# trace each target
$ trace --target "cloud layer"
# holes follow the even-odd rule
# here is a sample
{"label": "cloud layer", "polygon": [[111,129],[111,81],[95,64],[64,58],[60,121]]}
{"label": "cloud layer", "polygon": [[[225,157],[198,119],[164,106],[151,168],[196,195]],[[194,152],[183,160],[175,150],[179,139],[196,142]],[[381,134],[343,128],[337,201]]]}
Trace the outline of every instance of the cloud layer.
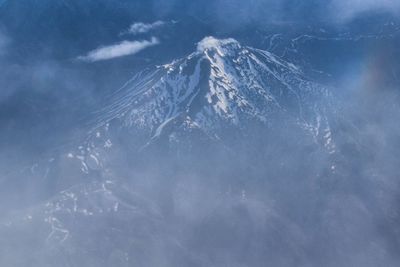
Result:
{"label": "cloud layer", "polygon": [[295,0],[249,0],[245,1],[239,0],[205,0],[205,4],[194,1],[189,4],[188,10],[191,10],[191,15],[205,21],[212,20],[216,22],[216,24],[221,23],[222,28],[231,27],[235,28],[243,26],[250,23],[259,23],[263,25],[272,22],[284,22],[289,21],[294,22],[301,21],[321,21],[333,23],[345,23],[350,21],[356,17],[365,13],[374,12],[386,12],[397,15],[400,14],[400,0]]}
{"label": "cloud layer", "polygon": [[114,45],[102,47],[96,49],[90,52],[85,56],[78,57],[78,59],[84,61],[93,62],[105,60],[109,60],[115,58],[131,55],[133,55],[149,47],[159,44],[159,40],[154,37],[150,40],[136,41],[124,41],[120,43]]}
{"label": "cloud layer", "polygon": [[352,20],[356,16],[373,11],[388,12],[396,15],[400,14],[400,0],[336,0],[330,2],[330,6],[331,14],[335,21],[342,23]]}
{"label": "cloud layer", "polygon": [[148,23],[138,22],[131,25],[127,33],[135,35],[137,34],[146,33],[150,31],[161,27],[166,23],[162,21],[157,21],[153,23]]}

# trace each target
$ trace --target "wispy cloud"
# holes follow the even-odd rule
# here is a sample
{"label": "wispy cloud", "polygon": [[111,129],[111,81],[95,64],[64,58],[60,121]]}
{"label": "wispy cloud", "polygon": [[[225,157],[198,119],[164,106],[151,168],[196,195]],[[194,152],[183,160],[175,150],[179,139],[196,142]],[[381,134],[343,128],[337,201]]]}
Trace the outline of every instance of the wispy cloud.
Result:
{"label": "wispy cloud", "polygon": [[90,52],[84,56],[78,57],[78,59],[84,61],[93,62],[105,60],[109,60],[115,58],[131,55],[135,54],[149,47],[159,44],[159,40],[154,37],[150,40],[136,41],[124,41],[120,43],[114,45],[102,47],[96,49]]}
{"label": "wispy cloud", "polygon": [[126,33],[135,35],[138,34],[146,33],[150,31],[161,27],[166,23],[162,21],[157,21],[153,23],[147,23],[139,22],[132,24]]}
{"label": "wispy cloud", "polygon": [[[370,12],[387,12],[400,16],[400,0],[295,0],[213,0],[207,0],[203,1],[188,1],[188,8],[183,12],[187,12],[192,16],[201,20],[214,22],[211,26],[215,28],[219,31],[233,30],[246,27],[247,25],[256,23],[260,25],[265,25],[269,23],[315,21],[321,21],[336,24],[347,23],[356,17],[360,16]],[[158,0],[158,2],[171,2],[171,6],[175,0]]]}
{"label": "wispy cloud", "polygon": [[395,14],[400,14],[400,0],[336,0],[329,3],[331,3],[330,7],[337,21],[342,22],[346,22],[363,13],[374,11],[383,11]]}

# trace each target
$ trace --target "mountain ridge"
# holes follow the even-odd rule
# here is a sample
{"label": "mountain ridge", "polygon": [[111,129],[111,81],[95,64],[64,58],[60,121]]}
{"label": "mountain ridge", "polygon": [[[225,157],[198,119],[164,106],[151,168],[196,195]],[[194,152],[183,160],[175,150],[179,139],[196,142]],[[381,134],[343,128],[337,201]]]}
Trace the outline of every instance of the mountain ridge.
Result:
{"label": "mountain ridge", "polygon": [[277,57],[269,52],[254,48],[243,46],[237,41],[233,39],[219,39],[212,37],[207,37],[198,43],[196,51],[186,57],[167,64],[146,70],[137,74],[114,94],[109,97],[109,104],[96,113],[97,121],[92,133],[115,120],[119,120],[123,127],[143,129],[151,139],[159,138],[168,125],[175,124],[172,128],[180,128],[184,130],[197,129],[203,132],[212,139],[220,139],[224,128],[245,128],[249,120],[266,125],[271,122],[276,114],[293,121],[312,134],[317,140],[322,123],[329,132],[329,121],[325,113],[331,112],[333,97],[331,92],[321,85],[305,78],[300,68]]}

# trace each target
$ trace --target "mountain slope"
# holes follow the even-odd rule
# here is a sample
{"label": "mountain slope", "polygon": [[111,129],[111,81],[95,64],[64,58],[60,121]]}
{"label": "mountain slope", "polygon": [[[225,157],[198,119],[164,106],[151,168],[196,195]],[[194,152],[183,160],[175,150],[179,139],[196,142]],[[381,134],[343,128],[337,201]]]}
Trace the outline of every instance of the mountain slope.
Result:
{"label": "mountain slope", "polygon": [[[265,51],[243,46],[233,39],[220,40],[209,37],[199,43],[196,51],[185,58],[141,72],[107,99],[104,107],[91,115],[95,124],[86,141],[78,140],[50,159],[24,169],[2,183],[1,201],[9,205],[0,223],[0,245],[6,249],[0,252],[0,264],[7,266],[132,266],[277,266],[365,266],[366,262],[374,265],[397,266],[386,248],[395,235],[396,205],[392,205],[392,180],[378,179],[387,165],[371,168],[368,153],[356,146],[366,132],[339,128],[347,123],[330,126],[343,115],[329,90],[305,77],[299,68]],[[169,145],[186,146],[190,141],[212,149],[187,151],[178,157]],[[362,144],[376,152],[381,145],[364,137]],[[29,204],[25,208],[13,207],[23,196]],[[376,224],[389,229],[384,239]],[[217,145],[222,143],[229,148],[221,151]]]}
{"label": "mountain slope", "polygon": [[[321,137],[329,139],[331,135],[328,116],[332,109],[332,96],[328,89],[305,78],[299,67],[284,61],[269,52],[244,46],[233,39],[220,40],[212,37],[208,37],[198,43],[196,51],[185,58],[139,73],[124,86],[108,99],[110,104],[96,114],[96,124],[95,131],[111,123],[116,123],[122,127],[136,130],[140,129],[150,139],[156,139],[162,136],[171,136],[179,132],[199,131],[213,140],[224,139],[224,131],[231,129],[243,130],[254,123],[270,126],[277,120],[298,125],[302,129],[310,133],[316,140]],[[333,152],[333,145],[329,147]]]}

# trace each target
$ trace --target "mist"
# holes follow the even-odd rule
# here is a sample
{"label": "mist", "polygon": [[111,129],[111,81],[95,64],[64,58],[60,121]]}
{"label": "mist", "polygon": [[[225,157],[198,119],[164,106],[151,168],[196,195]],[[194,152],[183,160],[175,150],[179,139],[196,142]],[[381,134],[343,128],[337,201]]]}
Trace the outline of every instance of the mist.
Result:
{"label": "mist", "polygon": [[[199,2],[138,0],[105,5],[92,2],[69,9],[62,5],[43,10],[33,3],[34,14],[52,14],[54,25],[42,27],[42,16],[35,17],[33,28],[26,20],[17,27],[3,14],[22,10],[6,3],[0,4],[0,166],[0,266],[66,266],[145,266],[211,266],[255,267],[259,266],[394,267],[400,264],[399,206],[400,192],[398,175],[400,140],[399,48],[398,4],[394,1],[263,1],[228,1],[222,0]],[[63,18],[64,14],[75,14],[88,29]],[[35,28],[31,36],[18,34]],[[85,13],[85,7],[95,7],[93,13]],[[105,14],[111,22],[103,23]],[[85,34],[75,32],[76,27]]]}

